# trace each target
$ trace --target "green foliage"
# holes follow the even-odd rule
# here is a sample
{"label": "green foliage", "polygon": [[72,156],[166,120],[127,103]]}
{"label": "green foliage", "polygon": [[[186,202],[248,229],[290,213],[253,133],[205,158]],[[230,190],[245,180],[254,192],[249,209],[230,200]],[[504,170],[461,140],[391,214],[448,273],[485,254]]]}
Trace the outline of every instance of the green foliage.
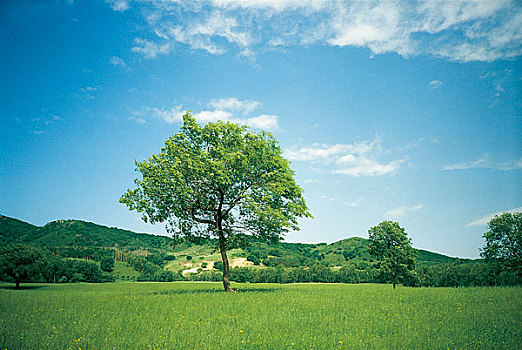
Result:
{"label": "green foliage", "polygon": [[[32,242],[35,237],[35,233],[38,229],[38,227],[22,221],[20,220],[0,215],[0,246],[8,244],[26,242]],[[30,238],[29,240],[26,238]]]}
{"label": "green foliage", "polygon": [[507,269],[514,270],[522,277],[522,212],[515,213],[504,213],[491,219],[488,225],[489,230],[482,236],[485,238],[486,243],[482,250],[481,255],[489,262],[497,262]]}
{"label": "green foliage", "polygon": [[162,267],[164,264],[164,260],[165,254],[163,253],[151,253],[153,254],[149,254],[146,258],[146,260],[160,267]]}
{"label": "green foliage", "polygon": [[126,247],[127,250],[142,249],[166,249],[172,240],[168,237],[134,232],[116,228],[112,228],[78,220],[59,220],[51,222],[42,227],[34,226],[16,219],[11,218],[4,216],[0,216],[0,243],[6,244],[13,243],[28,243],[49,248],[54,247],[80,247],[81,249],[97,247]]}
{"label": "green foliage", "polygon": [[0,279],[11,280],[17,283],[17,288],[20,282],[96,282],[106,282],[115,280],[111,276],[103,274],[97,263],[90,261],[74,259],[64,259],[58,256],[53,255],[49,252],[36,247],[22,244],[15,244],[2,247],[0,253]]}
{"label": "green foliage", "polygon": [[369,245],[368,250],[370,254],[379,260],[379,270],[383,281],[393,283],[394,289],[396,284],[402,281],[408,281],[412,278],[411,273],[415,266],[416,257],[416,253],[411,245],[411,241],[402,227],[401,228],[397,222],[385,221],[376,226],[369,229]]}
{"label": "green foliage", "polygon": [[11,279],[16,283],[16,288],[19,288],[20,283],[35,280],[39,278],[44,264],[44,255],[41,250],[31,246],[20,244],[14,244],[0,247],[0,279],[8,280]]}
{"label": "green foliage", "polygon": [[133,267],[137,271],[140,273],[137,279],[139,281],[145,281],[170,282],[184,279],[180,272],[176,273],[162,269],[161,267],[149,261],[145,258],[137,256],[130,256],[128,261],[128,265]]}
{"label": "green foliage", "polygon": [[202,127],[197,124],[189,112],[184,117],[184,123],[180,132],[167,140],[161,153],[137,164],[137,170],[144,176],[142,180],[135,179],[137,189],[127,191],[120,200],[131,209],[143,213],[143,220],[153,222],[168,222],[175,237],[185,237],[206,238],[212,236],[219,237],[216,227],[216,214],[219,213],[223,221],[223,230],[227,236],[235,234],[238,227],[260,238],[278,241],[282,234],[291,229],[298,230],[297,217],[310,216],[302,196],[302,189],[295,184],[292,171],[287,161],[281,156],[282,152],[274,138],[270,134],[249,132],[246,127],[230,123],[209,123]]}
{"label": "green foliage", "polygon": [[217,270],[222,271],[223,269],[223,263],[221,261],[218,261],[214,262],[213,268]]}
{"label": "green foliage", "polygon": [[114,269],[115,262],[112,256],[106,256],[102,258],[100,262],[100,267],[102,271],[108,272],[112,272]]}
{"label": "green foliage", "polygon": [[0,287],[0,344],[6,349],[203,349],[451,349],[519,349],[522,336],[520,318],[522,287],[502,288],[399,288],[393,292],[383,285],[279,284],[232,284],[242,292],[228,295],[219,291],[220,283],[120,283],[116,284],[47,285],[42,288],[33,288],[20,293]]}
{"label": "green foliage", "polygon": [[223,281],[225,289],[229,291],[227,249],[244,245],[246,241],[244,234],[248,233],[259,239],[278,242],[289,229],[298,230],[297,218],[311,216],[302,195],[303,191],[295,182],[288,162],[282,156],[282,151],[271,134],[250,132],[247,127],[226,122],[209,123],[202,127],[198,125],[191,114],[187,113],[183,117],[184,122],[180,132],[168,139],[160,153],[136,164],[143,179],[135,179],[136,189],[130,189],[121,197],[120,202],[141,213],[144,221],[154,223],[165,222],[176,240],[187,239],[199,243],[205,242],[212,237],[218,238],[220,251],[224,265]]}
{"label": "green foliage", "polygon": [[268,250],[268,255],[271,255],[277,257],[281,257],[282,255],[282,251],[280,249],[274,248],[272,248]]}
{"label": "green foliage", "polygon": [[251,261],[255,264],[253,265],[260,265],[261,262],[268,257],[266,251],[257,249],[254,249],[250,250],[247,256],[247,260]]}

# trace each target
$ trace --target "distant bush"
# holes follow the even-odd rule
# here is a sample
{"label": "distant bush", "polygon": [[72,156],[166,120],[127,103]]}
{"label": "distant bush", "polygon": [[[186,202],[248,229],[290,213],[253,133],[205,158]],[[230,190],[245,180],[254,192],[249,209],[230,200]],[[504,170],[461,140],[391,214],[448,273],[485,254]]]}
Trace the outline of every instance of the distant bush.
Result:
{"label": "distant bush", "polygon": [[100,264],[101,271],[102,270],[106,272],[112,272],[114,269],[115,262],[112,256],[105,256],[101,259]]}
{"label": "distant bush", "polygon": [[223,267],[223,263],[221,261],[218,261],[214,262],[214,266],[213,264],[214,269],[221,271],[222,271]]}
{"label": "distant bush", "polygon": [[262,260],[267,258],[267,254],[265,251],[259,250],[251,250],[247,256],[247,260],[253,262],[255,266],[256,265],[259,265],[262,261]]}
{"label": "distant bush", "polygon": [[268,250],[268,255],[271,255],[277,257],[281,257],[282,255],[282,251],[280,249],[274,248],[272,248]]}

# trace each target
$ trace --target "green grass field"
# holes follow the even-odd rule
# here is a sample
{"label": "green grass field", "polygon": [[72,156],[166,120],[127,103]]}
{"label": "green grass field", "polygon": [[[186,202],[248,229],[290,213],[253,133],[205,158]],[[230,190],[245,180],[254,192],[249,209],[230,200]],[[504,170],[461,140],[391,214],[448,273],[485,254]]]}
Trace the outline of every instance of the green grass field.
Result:
{"label": "green grass field", "polygon": [[24,290],[12,290],[12,285],[0,284],[0,345],[2,349],[309,349],[514,349],[522,345],[522,288],[398,288],[394,290],[388,285],[296,284],[285,285],[269,284],[234,284],[242,290],[237,293],[222,293],[220,283],[123,283],[101,284],[26,284]]}

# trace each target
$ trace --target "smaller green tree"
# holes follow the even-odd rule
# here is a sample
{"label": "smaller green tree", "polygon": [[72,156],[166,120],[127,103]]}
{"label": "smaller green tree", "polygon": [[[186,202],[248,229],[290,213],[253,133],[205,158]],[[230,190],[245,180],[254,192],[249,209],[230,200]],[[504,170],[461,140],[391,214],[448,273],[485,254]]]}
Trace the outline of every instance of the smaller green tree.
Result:
{"label": "smaller green tree", "polygon": [[15,283],[15,288],[19,290],[21,282],[31,281],[40,277],[42,267],[44,264],[45,255],[43,251],[34,247],[22,244],[14,244],[3,247],[0,247],[0,279],[3,276],[12,279]]}
{"label": "smaller green tree", "polygon": [[392,282],[395,290],[396,284],[410,278],[415,267],[416,257],[416,253],[411,245],[411,241],[408,237],[404,229],[397,222],[385,221],[378,225],[369,229],[369,253],[374,257],[379,260],[379,268],[381,275],[386,282]]}
{"label": "smaller green tree", "polygon": [[483,236],[487,242],[481,250],[481,256],[485,258],[486,262],[499,262],[501,266],[509,270],[514,270],[520,276],[522,276],[522,212],[504,213],[491,219],[488,225],[489,230]]}
{"label": "smaller green tree", "polygon": [[100,269],[103,271],[107,272],[111,272],[114,270],[115,262],[112,256],[103,256],[100,262]]}

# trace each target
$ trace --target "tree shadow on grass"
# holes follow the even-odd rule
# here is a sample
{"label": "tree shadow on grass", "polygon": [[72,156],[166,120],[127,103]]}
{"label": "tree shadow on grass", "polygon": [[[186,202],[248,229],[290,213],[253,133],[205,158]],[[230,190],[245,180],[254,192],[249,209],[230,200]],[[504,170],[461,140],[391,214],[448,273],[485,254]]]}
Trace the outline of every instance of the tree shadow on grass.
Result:
{"label": "tree shadow on grass", "polygon": [[16,286],[12,285],[0,285],[0,289],[8,290],[33,290],[38,289],[46,287],[42,285],[22,285],[17,289]]}
{"label": "tree shadow on grass", "polygon": [[[200,288],[202,289],[182,289],[168,290],[149,293],[152,295],[172,295],[195,294],[220,294],[227,293],[222,289]],[[240,289],[230,293],[237,293],[241,294],[246,293],[251,293],[255,292],[256,293],[275,292],[279,290],[275,288],[250,288],[246,289]]]}

